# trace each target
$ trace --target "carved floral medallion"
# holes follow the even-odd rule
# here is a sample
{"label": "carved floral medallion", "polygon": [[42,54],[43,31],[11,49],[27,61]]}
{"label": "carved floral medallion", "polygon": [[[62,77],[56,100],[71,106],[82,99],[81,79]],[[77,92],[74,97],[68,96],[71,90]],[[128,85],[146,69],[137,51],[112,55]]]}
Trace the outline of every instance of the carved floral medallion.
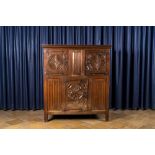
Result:
{"label": "carved floral medallion", "polygon": [[66,74],[68,71],[68,54],[69,53],[65,52],[61,51],[63,52],[59,52],[53,53],[48,55],[48,62],[47,62],[49,67],[48,72],[58,74]]}
{"label": "carved floral medallion", "polygon": [[69,80],[71,81],[67,81],[65,82],[66,98],[66,104],[67,102],[65,109],[68,110],[79,110],[83,111],[87,110],[87,106],[88,94],[88,80]]}
{"label": "carved floral medallion", "polygon": [[102,52],[87,52],[86,55],[86,59],[85,68],[86,74],[93,74],[106,73],[106,54]]}

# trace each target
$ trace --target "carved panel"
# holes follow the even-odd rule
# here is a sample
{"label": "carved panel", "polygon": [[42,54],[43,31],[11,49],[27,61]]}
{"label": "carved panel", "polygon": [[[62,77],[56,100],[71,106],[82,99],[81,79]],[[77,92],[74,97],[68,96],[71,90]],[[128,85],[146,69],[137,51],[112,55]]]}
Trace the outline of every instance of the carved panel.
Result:
{"label": "carved panel", "polygon": [[47,73],[48,74],[67,74],[69,70],[69,56],[67,51],[63,51],[57,52],[52,51],[52,53],[50,52],[47,53],[48,58],[47,63],[48,68]]}
{"label": "carved panel", "polygon": [[65,82],[65,89],[66,101],[66,105],[64,110],[75,110],[86,111],[88,107],[87,103],[88,97],[88,80],[84,79],[80,79],[82,80],[69,80]]}
{"label": "carved panel", "polygon": [[92,78],[92,92],[93,96],[92,94],[91,99],[92,104],[91,102],[92,108],[94,110],[105,110],[106,101],[107,95],[106,97],[107,81],[105,77],[105,79],[101,78]]}
{"label": "carved panel", "polygon": [[85,67],[86,74],[105,74],[106,72],[106,53],[100,52],[86,52],[86,56]]}
{"label": "carved panel", "polygon": [[47,99],[48,105],[48,110],[60,110],[62,105],[61,104],[62,100],[61,102],[61,80],[59,78],[55,78],[53,79],[48,79],[48,101]]}

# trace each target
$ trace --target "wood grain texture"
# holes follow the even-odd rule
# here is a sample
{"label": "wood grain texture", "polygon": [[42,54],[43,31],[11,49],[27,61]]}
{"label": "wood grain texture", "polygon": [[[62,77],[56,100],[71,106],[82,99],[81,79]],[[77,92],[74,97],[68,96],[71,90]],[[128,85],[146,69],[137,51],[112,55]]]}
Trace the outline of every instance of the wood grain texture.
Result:
{"label": "wood grain texture", "polygon": [[65,114],[94,114],[101,113],[105,114],[106,121],[108,120],[109,114],[108,106],[109,100],[109,84],[110,62],[110,45],[104,46],[86,46],[70,45],[66,46],[64,45],[60,46],[52,45],[43,45],[44,51],[44,120],[48,122],[48,115]]}
{"label": "wood grain texture", "polygon": [[82,51],[80,50],[73,50],[72,53],[72,61],[71,59],[72,63],[72,75],[81,75],[82,73]]}

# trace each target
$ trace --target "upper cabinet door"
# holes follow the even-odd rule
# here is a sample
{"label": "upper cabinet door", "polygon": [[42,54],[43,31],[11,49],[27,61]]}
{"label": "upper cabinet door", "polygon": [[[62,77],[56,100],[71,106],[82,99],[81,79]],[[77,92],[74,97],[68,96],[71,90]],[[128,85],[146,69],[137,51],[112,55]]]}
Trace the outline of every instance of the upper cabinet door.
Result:
{"label": "upper cabinet door", "polygon": [[107,74],[109,70],[109,63],[107,62],[109,62],[108,58],[109,60],[108,52],[107,54],[106,50],[86,50],[85,53],[85,74],[87,75],[91,75],[95,74],[93,75],[100,74]]}
{"label": "upper cabinet door", "polygon": [[65,49],[63,50],[59,49],[61,50],[50,49],[46,49],[44,53],[44,68],[45,68],[44,70],[46,75],[68,75],[70,71],[70,63],[69,58],[70,60],[69,56],[70,58],[69,54],[69,51]]}

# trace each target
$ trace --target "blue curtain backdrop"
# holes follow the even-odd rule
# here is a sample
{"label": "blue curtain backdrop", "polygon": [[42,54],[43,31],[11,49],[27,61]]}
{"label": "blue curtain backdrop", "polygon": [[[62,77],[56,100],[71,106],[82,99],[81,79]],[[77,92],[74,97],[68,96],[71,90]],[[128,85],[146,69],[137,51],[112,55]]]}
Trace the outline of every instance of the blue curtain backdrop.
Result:
{"label": "blue curtain backdrop", "polygon": [[155,109],[155,27],[86,27],[33,27],[20,27],[0,27],[0,108],[5,110],[10,109],[14,110],[19,109],[23,110],[26,109],[43,109],[43,58],[41,44],[64,44],[71,45],[69,44],[88,45],[103,45],[108,44],[112,45],[111,54],[111,77],[110,100],[110,107],[116,109]]}

